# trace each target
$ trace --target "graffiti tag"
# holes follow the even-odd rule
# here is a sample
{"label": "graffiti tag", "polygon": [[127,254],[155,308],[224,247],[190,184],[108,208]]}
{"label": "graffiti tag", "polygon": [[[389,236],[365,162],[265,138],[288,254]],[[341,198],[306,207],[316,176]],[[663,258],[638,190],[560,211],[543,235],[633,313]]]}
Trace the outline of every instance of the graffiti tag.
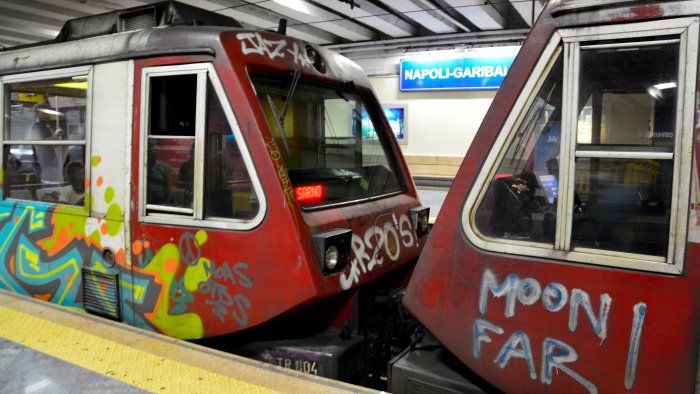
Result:
{"label": "graffiti tag", "polygon": [[259,32],[253,33],[239,33],[236,37],[241,43],[241,50],[245,55],[256,54],[254,55],[266,56],[271,60],[278,58],[286,58],[288,55],[295,64],[305,66],[310,66],[309,60],[296,42],[292,43],[291,48],[287,47],[287,41],[283,39],[279,40],[272,40],[264,38]]}
{"label": "graffiti tag", "polygon": [[251,278],[247,275],[248,267],[246,263],[242,262],[234,263],[233,268],[226,262],[218,266],[214,261],[203,261],[204,266],[208,279],[199,283],[198,287],[198,291],[202,294],[210,296],[205,300],[205,304],[210,305],[215,315],[224,323],[226,317],[230,314],[237,323],[243,327],[248,326],[248,317],[247,312],[251,305],[249,298],[244,294],[238,293],[232,295],[229,291],[230,287],[224,283],[229,281],[232,286],[240,286],[245,289],[251,289],[253,285]]}
{"label": "graffiti tag", "polygon": [[415,245],[416,239],[411,222],[407,215],[403,214],[398,219],[392,214],[392,221],[387,221],[382,226],[375,225],[366,230],[363,237],[353,233],[351,246],[354,257],[351,262],[349,272],[345,272],[340,275],[340,284],[343,289],[348,289],[354,284],[358,284],[361,276],[384,264],[384,256],[393,262],[397,261],[400,256],[402,248],[409,248]]}
{"label": "graffiti tag", "polygon": [[[489,294],[497,298],[505,296],[505,317],[510,318],[516,315],[516,303],[530,307],[539,301],[548,312],[557,313],[569,304],[568,328],[572,333],[577,331],[580,311],[585,315],[593,332],[601,341],[601,346],[607,337],[607,328],[612,298],[606,293],[600,295],[597,315],[594,310],[589,294],[583,290],[575,288],[569,293],[565,285],[552,281],[543,287],[535,278],[521,278],[514,274],[510,274],[500,283],[495,274],[487,269],[482,276],[478,306],[482,319],[476,319],[473,324],[473,356],[478,359],[481,357],[482,344],[493,342],[492,334],[502,335],[506,332],[500,327],[482,318],[488,313]],[[599,392],[594,384],[568,366],[578,360],[578,353],[573,347],[556,338],[546,337],[542,345],[542,361],[539,373],[541,383],[549,385],[553,378],[553,370],[564,372],[585,388],[590,394]],[[503,344],[494,361],[503,370],[513,358],[525,360],[531,380],[537,380],[538,376],[529,337],[524,331],[516,330]],[[625,385],[630,390],[635,382],[639,348],[646,306],[643,301],[633,307],[633,320],[626,364]]]}

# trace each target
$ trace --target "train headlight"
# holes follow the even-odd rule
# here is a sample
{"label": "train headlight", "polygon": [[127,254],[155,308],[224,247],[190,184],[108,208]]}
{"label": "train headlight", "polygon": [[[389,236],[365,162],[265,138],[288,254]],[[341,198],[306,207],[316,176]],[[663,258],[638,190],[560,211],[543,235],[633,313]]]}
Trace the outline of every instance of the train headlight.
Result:
{"label": "train headlight", "polygon": [[427,234],[429,229],[429,217],[430,207],[415,207],[410,209],[410,214],[413,225],[416,232],[417,237],[421,237]]}
{"label": "train headlight", "polygon": [[351,245],[352,231],[348,229],[334,229],[313,235],[312,238],[316,255],[320,265],[320,267],[324,274],[328,274],[340,271],[348,264],[351,253]]}
{"label": "train headlight", "polygon": [[340,255],[337,246],[331,245],[325,250],[325,257],[324,261],[326,269],[330,270],[334,270],[338,264]]}

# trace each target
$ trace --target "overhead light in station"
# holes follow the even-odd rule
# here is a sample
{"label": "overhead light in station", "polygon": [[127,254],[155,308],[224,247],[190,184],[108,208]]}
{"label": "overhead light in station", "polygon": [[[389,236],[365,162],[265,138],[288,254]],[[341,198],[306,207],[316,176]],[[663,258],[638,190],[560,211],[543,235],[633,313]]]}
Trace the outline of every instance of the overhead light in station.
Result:
{"label": "overhead light in station", "polygon": [[301,0],[274,0],[274,2],[284,6],[292,10],[298,11],[306,14],[313,15],[311,9],[307,3]]}

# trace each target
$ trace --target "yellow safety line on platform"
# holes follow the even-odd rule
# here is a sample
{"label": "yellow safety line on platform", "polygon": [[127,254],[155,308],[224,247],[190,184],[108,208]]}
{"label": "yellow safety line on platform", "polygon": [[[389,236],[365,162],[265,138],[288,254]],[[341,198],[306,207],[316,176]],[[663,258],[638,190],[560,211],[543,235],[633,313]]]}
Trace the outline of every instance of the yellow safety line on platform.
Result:
{"label": "yellow safety line on platform", "polygon": [[209,392],[274,393],[278,391],[246,382],[162,357],[84,332],[7,308],[0,306],[0,336],[17,343],[86,369],[150,392]]}

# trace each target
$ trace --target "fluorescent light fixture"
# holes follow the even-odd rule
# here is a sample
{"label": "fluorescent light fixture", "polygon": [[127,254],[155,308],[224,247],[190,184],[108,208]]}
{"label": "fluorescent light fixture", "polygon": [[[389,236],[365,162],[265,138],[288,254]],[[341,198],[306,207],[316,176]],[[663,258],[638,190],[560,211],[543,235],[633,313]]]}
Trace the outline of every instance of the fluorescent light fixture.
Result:
{"label": "fluorescent light fixture", "polygon": [[86,81],[82,81],[80,82],[69,82],[57,83],[52,86],[58,87],[76,89],[88,90],[88,82]]}
{"label": "fluorescent light fixture", "polygon": [[675,82],[666,82],[668,83],[663,83],[655,85],[654,84],[654,88],[661,90],[673,88],[676,88],[677,86]]}
{"label": "fluorescent light fixture", "polygon": [[57,116],[62,116],[64,115],[60,112],[53,110],[43,108],[39,108],[41,109],[38,109],[38,112],[46,113],[47,114]]}
{"label": "fluorescent light fixture", "polygon": [[302,0],[275,0],[273,1],[290,9],[301,12],[306,14],[313,15],[313,14],[308,4]]}

